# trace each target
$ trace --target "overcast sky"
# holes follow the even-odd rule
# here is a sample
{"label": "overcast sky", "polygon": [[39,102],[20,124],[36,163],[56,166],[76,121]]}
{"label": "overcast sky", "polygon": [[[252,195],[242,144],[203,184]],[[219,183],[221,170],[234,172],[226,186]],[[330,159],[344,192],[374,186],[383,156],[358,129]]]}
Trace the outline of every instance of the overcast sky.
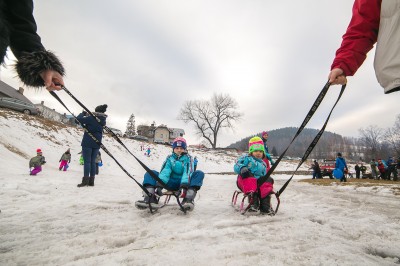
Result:
{"label": "overcast sky", "polygon": [[[136,125],[152,122],[185,129],[189,144],[198,143],[202,140],[194,135],[193,126],[176,119],[183,104],[186,100],[208,99],[215,93],[227,93],[236,99],[244,116],[233,130],[222,131],[219,137],[218,146],[224,146],[257,132],[291,126],[299,126],[326,81],[334,55],[341,42],[341,38],[350,20],[353,1],[347,0],[305,0],[301,1],[243,0],[177,0],[109,1],[87,0],[82,1],[38,0],[35,4],[34,14],[38,25],[38,32],[46,48],[55,52],[62,60],[67,71],[66,87],[91,109],[100,104],[108,104],[108,125],[125,131],[126,122],[132,112],[136,117]],[[346,136],[359,136],[358,129],[370,125],[377,125],[385,128],[393,125],[396,115],[400,113],[400,93],[385,95],[376,80],[373,65],[374,49],[354,77],[350,78],[345,94],[336,109],[326,130]],[[334,85],[308,127],[320,128],[338,94],[340,87]],[[45,91],[29,90],[26,94],[35,104],[44,100],[46,105],[62,112],[66,110]],[[1,71],[1,80],[15,87],[21,86],[11,66]],[[77,114],[81,110],[65,93],[59,91],[59,95]],[[10,52],[8,64],[12,63],[13,56]]]}

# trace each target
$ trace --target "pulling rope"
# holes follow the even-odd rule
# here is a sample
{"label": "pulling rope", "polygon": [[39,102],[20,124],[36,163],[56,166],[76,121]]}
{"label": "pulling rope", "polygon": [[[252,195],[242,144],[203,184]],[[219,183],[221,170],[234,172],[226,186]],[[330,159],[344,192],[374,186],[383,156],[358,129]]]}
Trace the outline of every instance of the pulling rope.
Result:
{"label": "pulling rope", "polygon": [[[284,151],[270,169],[265,176],[258,178],[257,184],[259,188],[271,175],[281,160],[284,156],[291,145],[303,130],[318,108],[326,95],[329,88],[331,84],[328,81],[325,85],[318,96],[310,110],[292,140]],[[333,111],[340,99],[345,89],[346,85],[342,85],[341,90],[336,101],[331,110],[323,126],[319,132],[309,146],[291,177],[287,180],[283,186],[276,194],[277,198],[281,195],[288,185],[297,171],[305,160],[306,160],[318,142],[324,131],[327,125],[331,115]]]}
{"label": "pulling rope", "polygon": [[[101,127],[105,129],[107,133],[111,134],[116,141],[120,144],[133,156],[152,178],[156,180],[161,186],[167,190],[172,191],[160,178],[139,159],[132,153],[120,139],[109,127],[101,125],[99,118],[94,115],[91,111],[76,98],[66,87],[62,86],[62,89],[76,101],[88,114],[94,118]],[[141,184],[131,175],[128,172],[118,161],[112,154],[87,128],[84,124],[80,123],[76,116],[75,116],[58,96],[54,91],[51,91],[50,94],[65,107],[68,112],[75,118],[88,134],[99,146],[100,148],[104,150],[131,179],[143,190],[146,195],[150,198],[155,195],[152,194]],[[183,207],[179,199],[180,194],[177,193],[172,194],[176,197],[178,205],[183,212],[186,213],[186,211]],[[152,213],[152,208],[149,200],[149,208]]]}

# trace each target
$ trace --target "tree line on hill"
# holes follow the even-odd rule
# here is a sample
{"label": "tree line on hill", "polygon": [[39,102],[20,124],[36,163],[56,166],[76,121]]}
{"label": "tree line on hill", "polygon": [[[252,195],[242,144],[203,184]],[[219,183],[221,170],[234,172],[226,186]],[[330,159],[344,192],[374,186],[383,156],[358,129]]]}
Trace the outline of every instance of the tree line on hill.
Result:
{"label": "tree line on hill", "polygon": [[[321,138],[309,157],[313,159],[334,159],[337,153],[341,152],[346,158],[354,160],[369,160],[372,158],[386,158],[390,155],[395,156],[400,156],[400,115],[398,115],[397,120],[393,128],[386,129],[382,129],[375,126],[370,126],[364,129],[360,129],[360,138],[349,137],[345,137],[335,133],[325,131]],[[287,127],[269,131],[268,145],[270,154],[277,157],[285,150],[299,128],[293,127]],[[309,128],[305,128],[288,150],[286,155],[292,157],[302,157],[309,145],[317,134],[318,130]],[[235,148],[241,151],[248,151],[248,141],[254,134],[235,142],[226,148]],[[255,135],[261,136],[261,131]]]}

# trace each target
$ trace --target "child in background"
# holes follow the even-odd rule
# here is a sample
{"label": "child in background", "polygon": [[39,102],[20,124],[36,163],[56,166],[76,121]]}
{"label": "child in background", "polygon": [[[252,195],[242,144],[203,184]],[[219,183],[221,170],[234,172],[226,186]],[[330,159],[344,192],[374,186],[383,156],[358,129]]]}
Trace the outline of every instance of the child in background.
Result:
{"label": "child in background", "polygon": [[66,171],[68,167],[68,165],[71,161],[71,156],[70,149],[68,149],[62,156],[59,161],[60,163],[61,161],[59,168],[60,172],[63,168],[63,171]]}
{"label": "child in background", "polygon": [[261,138],[263,142],[264,146],[265,158],[263,159],[267,166],[267,172],[274,163],[274,162],[270,154],[269,153],[269,149],[267,144],[268,138],[268,132],[264,131],[262,133],[262,138]]}
{"label": "child in background", "polygon": [[95,160],[96,164],[96,175],[100,174],[99,173],[99,167],[103,165],[102,164],[101,152],[99,151],[97,155]]}
{"label": "child in background", "polygon": [[[181,197],[183,197],[182,205],[186,210],[191,211],[194,209],[194,199],[198,190],[201,188],[205,174],[201,170],[193,171],[193,163],[192,158],[186,151],[187,146],[185,138],[179,137],[173,141],[173,150],[172,154],[168,156],[163,164],[160,174],[154,170],[153,171],[166,185],[169,188],[174,191],[181,191]],[[156,209],[160,207],[158,204],[158,199],[155,194],[162,195],[162,187],[158,186],[156,180],[154,180],[148,172],[144,176],[143,186],[152,194],[152,197],[145,195],[144,200],[136,201],[135,206],[140,209],[147,209],[149,202],[152,207]]]}
{"label": "child in background", "polygon": [[270,202],[271,198],[271,193],[273,190],[273,185],[274,181],[271,177],[258,188],[257,181],[261,176],[265,176],[267,172],[267,166],[264,160],[265,155],[264,143],[260,137],[254,137],[249,140],[249,153],[240,157],[234,166],[234,171],[238,174],[237,185],[242,192],[247,195],[251,194],[252,200],[252,204],[250,207],[249,211],[254,212],[258,211],[262,214],[274,215],[274,211],[272,210]]}
{"label": "child in background", "polygon": [[84,165],[84,160],[82,155],[80,155],[79,162],[80,165]]}
{"label": "child in background", "polygon": [[195,172],[197,168],[198,160],[196,156],[195,156],[193,161],[194,165],[194,170]]}
{"label": "child in background", "polygon": [[[46,163],[45,158],[46,157],[42,156],[42,151],[40,148],[36,150],[37,154],[35,157],[31,158],[29,163],[30,171],[30,175],[35,175],[40,172],[42,171],[42,167],[40,167]],[[33,169],[30,168],[34,167],[33,168]]]}

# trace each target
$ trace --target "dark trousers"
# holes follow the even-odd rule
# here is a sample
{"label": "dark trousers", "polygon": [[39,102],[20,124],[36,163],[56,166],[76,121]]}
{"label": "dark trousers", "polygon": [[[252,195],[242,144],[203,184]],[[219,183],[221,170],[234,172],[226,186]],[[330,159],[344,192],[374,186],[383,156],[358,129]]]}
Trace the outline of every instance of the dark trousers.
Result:
{"label": "dark trousers", "polygon": [[96,174],[96,164],[95,160],[99,150],[98,148],[94,148],[82,147],[82,154],[84,161],[84,177],[94,177]]}
{"label": "dark trousers", "polygon": [[360,171],[356,171],[356,178],[360,178]]}

